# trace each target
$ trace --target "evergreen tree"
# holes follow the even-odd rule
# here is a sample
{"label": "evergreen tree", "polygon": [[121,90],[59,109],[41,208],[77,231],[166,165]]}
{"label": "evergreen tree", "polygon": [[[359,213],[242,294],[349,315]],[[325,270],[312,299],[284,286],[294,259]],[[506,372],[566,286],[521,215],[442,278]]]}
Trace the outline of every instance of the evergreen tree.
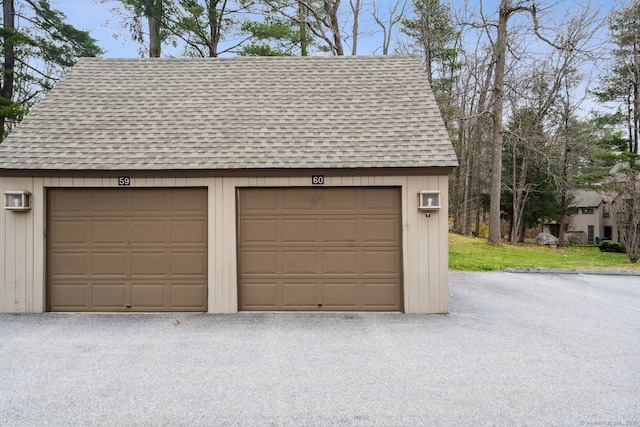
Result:
{"label": "evergreen tree", "polygon": [[[14,124],[20,121],[28,111],[57,81],[81,56],[97,56],[103,52],[87,31],[81,31],[65,22],[66,16],[59,11],[52,9],[48,0],[16,0],[3,0],[2,28],[0,32],[0,43],[2,47],[2,69],[3,73],[0,103],[0,140],[6,136]],[[18,26],[15,22],[27,23],[23,26]]]}
{"label": "evergreen tree", "polygon": [[617,119],[626,125],[628,134],[628,153],[638,154],[638,147],[640,128],[640,0],[634,0],[632,3],[613,13],[610,26],[612,41],[617,45],[613,52],[612,66],[609,73],[602,78],[602,86],[595,92],[601,102],[616,102],[622,106],[617,112],[609,115],[610,119]]}

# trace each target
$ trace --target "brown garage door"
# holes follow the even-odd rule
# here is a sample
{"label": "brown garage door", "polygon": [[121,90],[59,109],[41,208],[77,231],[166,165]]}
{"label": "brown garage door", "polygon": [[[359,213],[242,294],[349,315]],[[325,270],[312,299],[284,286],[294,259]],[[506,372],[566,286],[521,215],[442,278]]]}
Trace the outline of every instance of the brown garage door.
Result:
{"label": "brown garage door", "polygon": [[207,291],[207,193],[205,189],[118,189],[51,189],[48,193],[48,231],[47,299],[49,311],[206,311]]}
{"label": "brown garage door", "polygon": [[400,189],[396,188],[268,188],[239,190],[238,246],[239,280],[239,310],[397,311],[402,310]]}

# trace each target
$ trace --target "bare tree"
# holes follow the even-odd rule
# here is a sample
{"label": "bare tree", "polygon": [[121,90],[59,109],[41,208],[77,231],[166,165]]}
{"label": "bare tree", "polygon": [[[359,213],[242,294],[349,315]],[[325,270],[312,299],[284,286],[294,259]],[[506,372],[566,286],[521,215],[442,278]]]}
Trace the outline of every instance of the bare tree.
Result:
{"label": "bare tree", "polygon": [[[563,158],[568,152],[558,156],[550,154],[550,146],[545,136],[537,137],[544,134],[543,126],[553,107],[562,108],[559,104],[562,98],[560,90],[567,87],[567,78],[577,79],[578,75],[576,71],[583,59],[590,56],[588,41],[597,24],[596,11],[586,9],[572,17],[556,32],[555,40],[551,41],[542,34],[536,10],[533,6],[530,10],[534,25],[534,30],[538,38],[548,45],[551,50],[543,61],[536,61],[534,56],[530,62],[539,66],[533,65],[533,77],[518,79],[527,83],[512,86],[521,86],[528,89],[529,94],[523,91],[515,90],[515,97],[524,102],[526,107],[532,114],[525,124],[531,127],[529,131],[520,129],[521,134],[528,135],[531,141],[523,146],[519,165],[520,173],[517,179],[513,175],[511,181],[513,198],[512,203],[512,211],[513,219],[510,240],[513,245],[519,240],[518,235],[525,207],[541,182],[536,183],[536,178],[542,176],[553,177],[552,164],[557,164],[557,158]],[[527,169],[534,167],[532,171]]]}
{"label": "bare tree", "polygon": [[607,187],[610,192],[610,206],[612,215],[616,224],[621,241],[624,243],[627,254],[631,263],[636,263],[640,257],[640,171],[631,163],[631,168],[624,174],[624,178],[612,181]]}
{"label": "bare tree", "polygon": [[308,27],[313,34],[326,42],[331,52],[335,55],[341,56],[344,55],[344,49],[342,39],[340,32],[340,25],[338,15],[341,0],[323,0],[321,7],[317,7],[309,0],[299,0],[301,5],[305,8],[314,21]]}
{"label": "bare tree", "polygon": [[382,50],[383,55],[388,55],[390,46],[392,41],[393,28],[396,24],[400,23],[404,16],[408,4],[408,0],[397,0],[389,6],[387,14],[383,15],[380,14],[380,3],[375,0],[373,2],[373,17],[375,22],[381,29],[383,35]]}
{"label": "bare tree", "polygon": [[496,41],[493,47],[493,54],[495,63],[494,80],[492,98],[493,131],[490,200],[490,222],[488,243],[495,246],[501,246],[501,213],[500,204],[502,177],[503,124],[503,110],[504,84],[508,31],[507,27],[510,17],[516,12],[525,8],[522,7],[512,7],[512,0],[501,0],[499,8],[499,16]]}
{"label": "bare tree", "polygon": [[480,233],[480,229],[482,206],[481,196],[486,181],[487,169],[485,165],[489,163],[487,145],[489,135],[487,131],[490,127],[489,104],[489,97],[493,73],[494,64],[491,60],[491,56],[483,54],[482,49],[470,49],[464,61],[467,65],[463,70],[463,75],[458,86],[460,108],[457,114],[458,139],[457,150],[460,166],[457,170],[458,175],[458,183],[451,186],[459,191],[453,195],[456,200],[453,204],[458,210],[456,225],[456,231],[466,235],[472,234],[472,223],[475,222],[476,235]]}
{"label": "bare tree", "polygon": [[289,7],[284,7],[273,0],[262,0],[266,4],[278,11],[285,17],[305,26],[304,33],[307,30],[316,37],[325,42],[330,52],[334,55],[340,56],[344,55],[343,39],[342,38],[338,13],[340,9],[340,0],[322,0],[321,2],[312,0],[296,0],[296,12],[292,13]]}

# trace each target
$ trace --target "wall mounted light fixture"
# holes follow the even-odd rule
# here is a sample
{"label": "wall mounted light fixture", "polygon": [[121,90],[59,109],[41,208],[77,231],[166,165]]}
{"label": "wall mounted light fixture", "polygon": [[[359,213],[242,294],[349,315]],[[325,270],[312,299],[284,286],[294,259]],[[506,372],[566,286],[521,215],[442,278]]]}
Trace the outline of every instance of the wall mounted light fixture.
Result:
{"label": "wall mounted light fixture", "polygon": [[8,191],[4,193],[5,197],[5,204],[4,208],[7,210],[22,211],[26,211],[31,209],[31,193],[25,190],[26,191]]}
{"label": "wall mounted light fixture", "polygon": [[425,191],[427,190],[418,192],[419,200],[418,210],[429,211],[436,210],[440,209],[440,191]]}

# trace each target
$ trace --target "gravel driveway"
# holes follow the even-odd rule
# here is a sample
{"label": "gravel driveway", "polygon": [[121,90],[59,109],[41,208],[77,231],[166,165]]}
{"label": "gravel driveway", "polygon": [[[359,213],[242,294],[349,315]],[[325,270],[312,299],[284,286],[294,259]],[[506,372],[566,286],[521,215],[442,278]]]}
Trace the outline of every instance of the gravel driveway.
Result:
{"label": "gravel driveway", "polygon": [[356,314],[248,314],[228,315],[170,314],[92,315],[88,314],[0,315],[0,425],[373,425],[396,426],[431,425],[471,426],[486,425],[597,426],[640,425],[640,277],[551,274],[481,273],[450,273],[450,315]]}

